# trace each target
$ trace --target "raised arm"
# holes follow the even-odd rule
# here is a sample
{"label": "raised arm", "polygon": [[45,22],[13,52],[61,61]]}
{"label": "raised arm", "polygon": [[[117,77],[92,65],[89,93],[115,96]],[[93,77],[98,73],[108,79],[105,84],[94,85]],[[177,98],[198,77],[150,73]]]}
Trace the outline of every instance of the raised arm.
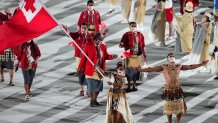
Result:
{"label": "raised arm", "polygon": [[142,72],[158,72],[163,71],[163,68],[161,66],[151,67],[141,69],[140,65],[137,69],[137,71]]}
{"label": "raised arm", "polygon": [[206,65],[208,62],[208,60],[204,61],[201,62],[203,63],[198,64],[184,65],[182,65],[181,70],[188,70],[195,69],[202,66]]}

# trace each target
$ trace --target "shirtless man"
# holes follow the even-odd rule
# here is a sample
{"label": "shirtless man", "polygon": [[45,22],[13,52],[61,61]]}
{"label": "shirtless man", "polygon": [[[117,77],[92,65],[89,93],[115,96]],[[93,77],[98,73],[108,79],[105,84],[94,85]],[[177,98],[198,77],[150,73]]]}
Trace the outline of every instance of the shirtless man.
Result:
{"label": "shirtless man", "polygon": [[164,64],[160,66],[144,68],[142,70],[140,66],[137,69],[137,71],[144,72],[151,72],[155,71],[158,72],[163,71],[163,74],[166,82],[164,91],[162,95],[162,99],[164,100],[164,114],[167,114],[168,119],[168,123],[172,123],[172,114],[176,114],[176,123],[179,123],[182,116],[182,115],[186,113],[187,109],[186,104],[184,100],[184,94],[180,84],[179,79],[180,70],[187,70],[194,69],[205,65],[208,63],[208,59],[207,61],[203,61],[201,64],[183,65],[175,64],[175,58],[173,53],[169,53],[167,56],[167,58],[168,64]]}

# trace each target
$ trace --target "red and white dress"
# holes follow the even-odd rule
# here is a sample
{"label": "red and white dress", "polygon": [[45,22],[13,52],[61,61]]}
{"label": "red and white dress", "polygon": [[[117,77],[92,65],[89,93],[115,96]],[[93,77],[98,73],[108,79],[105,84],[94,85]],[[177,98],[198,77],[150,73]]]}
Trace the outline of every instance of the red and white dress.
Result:
{"label": "red and white dress", "polygon": [[173,4],[172,0],[166,0],[165,8],[166,16],[166,22],[170,22],[169,23],[173,21]]}

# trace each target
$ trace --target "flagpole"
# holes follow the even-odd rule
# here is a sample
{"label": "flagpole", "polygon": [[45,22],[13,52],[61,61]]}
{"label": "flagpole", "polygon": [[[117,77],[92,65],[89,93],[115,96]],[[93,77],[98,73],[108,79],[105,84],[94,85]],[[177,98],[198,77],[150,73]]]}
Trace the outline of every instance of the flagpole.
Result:
{"label": "flagpole", "polygon": [[[86,54],[75,41],[76,40],[72,40],[73,42],[76,46],[88,60],[95,68],[95,65],[91,60]],[[72,38],[66,30],[60,25],[59,25],[63,31],[64,31],[66,35],[72,39]],[[97,68],[99,67],[96,67],[97,71],[100,73],[103,78],[104,78],[104,76],[102,72]]]}
{"label": "flagpole", "polygon": [[[50,14],[46,7],[41,0],[37,0],[42,4],[43,7],[54,20],[58,25],[65,33],[67,36],[71,38],[73,42],[76,46],[81,52],[88,60],[95,68],[95,65],[91,60],[86,54],[80,47],[72,38],[66,30],[59,24],[57,20],[54,16]],[[98,67],[96,67],[96,70],[100,73],[103,78],[105,78],[105,77],[101,71],[100,71]]]}

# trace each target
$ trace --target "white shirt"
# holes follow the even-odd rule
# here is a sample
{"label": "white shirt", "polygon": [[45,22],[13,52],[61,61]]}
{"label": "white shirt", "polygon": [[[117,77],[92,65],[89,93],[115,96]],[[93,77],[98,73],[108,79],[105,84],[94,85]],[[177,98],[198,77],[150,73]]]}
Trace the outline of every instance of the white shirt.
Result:
{"label": "white shirt", "polygon": [[165,7],[167,9],[172,8],[173,4],[172,0],[166,0]]}

